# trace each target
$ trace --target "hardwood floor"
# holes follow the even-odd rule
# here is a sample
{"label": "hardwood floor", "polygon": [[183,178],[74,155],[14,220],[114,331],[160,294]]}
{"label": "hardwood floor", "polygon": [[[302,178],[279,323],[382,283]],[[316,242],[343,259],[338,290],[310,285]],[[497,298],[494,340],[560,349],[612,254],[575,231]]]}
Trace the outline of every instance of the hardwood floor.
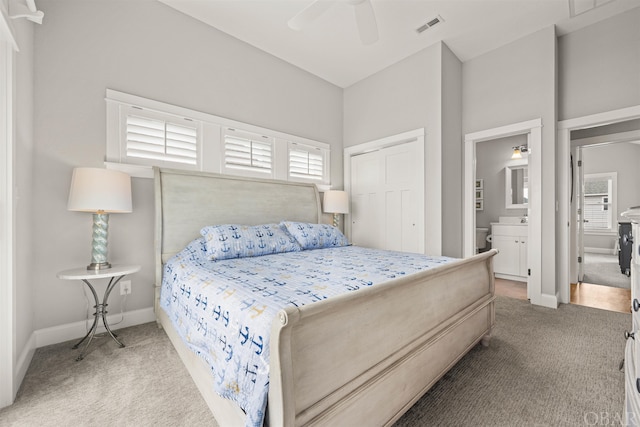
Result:
{"label": "hardwood floor", "polygon": [[631,307],[631,293],[630,289],[625,289],[599,285],[584,283],[579,284],[571,284],[571,291],[570,300],[572,304],[580,305],[597,308],[624,313],[630,313]]}
{"label": "hardwood floor", "polygon": [[[630,308],[631,294],[629,289],[625,289],[584,283],[580,284],[571,284],[571,289],[570,302],[573,304],[625,313],[630,313]],[[527,296],[526,283],[495,278],[495,294],[519,299],[527,300]]]}
{"label": "hardwood floor", "polygon": [[495,294],[498,295],[519,299],[527,300],[527,288],[525,282],[521,282],[495,278]]}

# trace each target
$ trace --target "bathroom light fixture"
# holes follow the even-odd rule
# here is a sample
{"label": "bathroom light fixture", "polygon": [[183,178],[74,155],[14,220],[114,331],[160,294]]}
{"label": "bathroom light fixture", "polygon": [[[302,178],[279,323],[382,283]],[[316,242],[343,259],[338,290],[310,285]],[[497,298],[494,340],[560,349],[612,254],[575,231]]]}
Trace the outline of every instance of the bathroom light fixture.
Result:
{"label": "bathroom light fixture", "polygon": [[333,213],[333,226],[338,228],[339,224],[339,214],[344,214],[349,213],[349,208],[348,195],[346,191],[330,190],[324,192],[323,199],[323,208],[324,212],[329,213]]}
{"label": "bathroom light fixture", "polygon": [[513,153],[511,157],[511,159],[523,159],[522,154],[529,153],[531,153],[530,152],[529,148],[525,145],[519,145],[521,146],[517,146],[513,147]]}
{"label": "bathroom light fixture", "polygon": [[91,270],[101,270],[110,268],[111,264],[107,260],[108,246],[108,229],[109,213],[132,213],[131,179],[128,174],[113,170],[97,168],[75,168],[72,177],[67,209],[71,211],[89,212],[93,214],[92,255],[91,263],[86,269]]}

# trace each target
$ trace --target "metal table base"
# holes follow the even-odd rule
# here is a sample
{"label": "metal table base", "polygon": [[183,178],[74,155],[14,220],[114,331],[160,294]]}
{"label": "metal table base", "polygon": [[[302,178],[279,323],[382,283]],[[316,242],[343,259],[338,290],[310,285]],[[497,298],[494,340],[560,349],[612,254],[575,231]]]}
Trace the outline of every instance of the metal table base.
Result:
{"label": "metal table base", "polygon": [[125,275],[111,277],[105,292],[104,297],[101,303],[94,288],[87,279],[81,279],[89,288],[93,295],[95,301],[94,310],[95,308],[93,324],[85,336],[72,347],[72,349],[77,349],[85,340],[87,341],[79,356],[74,360],[79,361],[83,359],[89,346],[95,335],[98,325],[98,318],[101,318],[106,330],[111,337],[119,346],[121,348],[126,347],[123,343],[117,339],[117,335],[113,333],[108,324],[107,317],[108,298],[111,292],[116,285]]}

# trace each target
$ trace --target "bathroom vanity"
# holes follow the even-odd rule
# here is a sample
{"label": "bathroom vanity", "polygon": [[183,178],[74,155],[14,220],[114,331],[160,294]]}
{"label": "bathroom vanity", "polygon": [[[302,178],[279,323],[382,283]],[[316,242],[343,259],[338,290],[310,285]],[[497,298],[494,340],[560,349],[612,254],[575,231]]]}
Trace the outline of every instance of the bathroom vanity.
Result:
{"label": "bathroom vanity", "polygon": [[500,217],[500,222],[495,223],[491,223],[492,237],[492,248],[498,249],[499,253],[494,258],[494,267],[495,277],[511,280],[526,282],[528,277],[527,251],[528,224],[525,217]]}

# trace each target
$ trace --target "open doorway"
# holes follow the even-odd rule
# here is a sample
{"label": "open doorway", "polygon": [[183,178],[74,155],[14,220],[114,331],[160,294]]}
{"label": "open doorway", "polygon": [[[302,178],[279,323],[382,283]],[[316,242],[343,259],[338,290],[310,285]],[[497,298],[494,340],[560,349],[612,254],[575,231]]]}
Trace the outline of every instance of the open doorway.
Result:
{"label": "open doorway", "polygon": [[560,302],[569,304],[571,296],[571,286],[577,282],[577,272],[578,260],[575,228],[577,224],[574,193],[575,176],[572,172],[573,165],[571,153],[571,138],[580,139],[577,135],[581,132],[588,132],[594,128],[600,128],[600,131],[607,126],[623,123],[640,119],[640,105],[625,108],[562,121],[558,123],[557,157],[558,177],[558,223],[563,225],[558,230],[557,240],[558,256],[556,273],[560,292]]}
{"label": "open doorway", "polygon": [[476,202],[478,198],[476,192],[476,145],[485,141],[519,135],[526,135],[527,141],[527,146],[530,151],[528,158],[528,199],[529,203],[527,225],[529,238],[526,242],[527,287],[530,301],[534,304],[557,308],[557,299],[555,295],[542,295],[542,221],[541,198],[542,168],[541,157],[542,139],[541,135],[542,119],[533,120],[476,132],[465,135],[464,180],[464,256],[468,257],[474,254],[476,250]]}
{"label": "open doorway", "polygon": [[476,144],[476,187],[475,196],[476,206],[475,210],[476,226],[476,252],[482,252],[493,248],[499,250],[493,259],[493,268],[496,279],[504,279],[499,282],[508,292],[524,289],[524,295],[527,296],[528,267],[527,251],[529,238],[528,221],[529,212],[528,195],[528,157],[530,153],[527,134],[521,134],[484,141]]}
{"label": "open doorway", "polygon": [[621,214],[632,206],[640,205],[640,196],[637,192],[640,176],[637,166],[640,155],[640,118],[570,131],[571,163],[573,167],[571,201],[572,219],[570,230],[575,250],[574,279],[571,283],[570,302],[595,307],[627,312],[630,302],[630,274],[631,241],[630,224]]}
{"label": "open doorway", "polygon": [[576,191],[578,227],[576,227],[578,247],[578,282],[626,289],[630,289],[630,252],[632,239],[629,222],[620,215],[630,207],[640,204],[640,195],[636,190],[640,180],[640,172],[637,167],[640,156],[640,141],[579,145],[584,139],[572,140],[578,166],[576,173],[577,182]]}

